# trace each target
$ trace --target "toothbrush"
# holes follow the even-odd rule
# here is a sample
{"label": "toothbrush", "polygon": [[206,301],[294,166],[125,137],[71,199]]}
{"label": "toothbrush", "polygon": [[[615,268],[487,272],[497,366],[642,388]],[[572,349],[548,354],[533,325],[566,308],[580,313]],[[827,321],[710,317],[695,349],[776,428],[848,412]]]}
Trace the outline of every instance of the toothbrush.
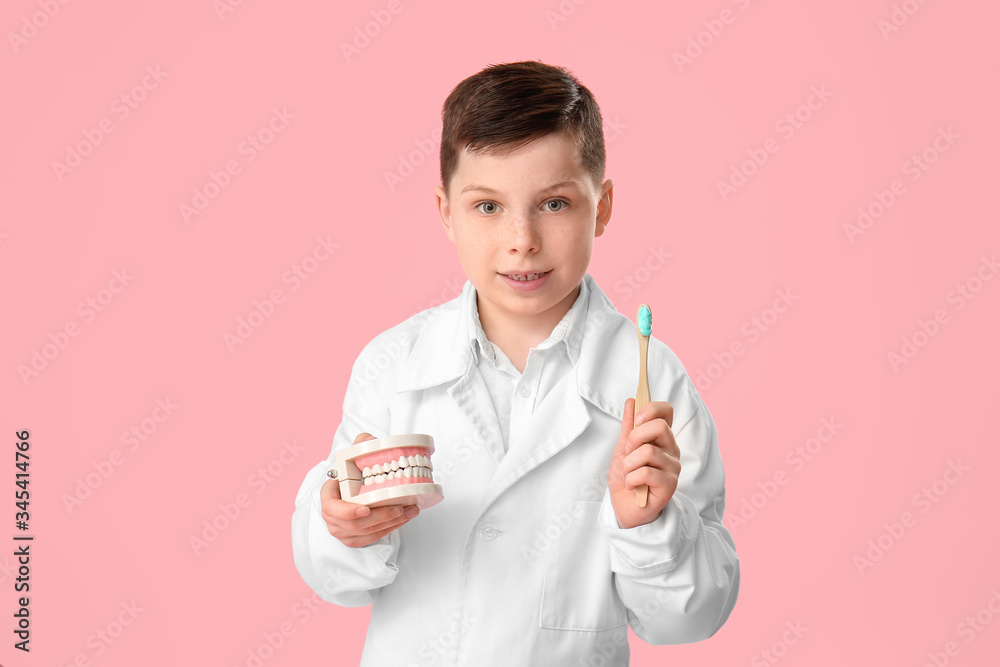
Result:
{"label": "toothbrush", "polygon": [[[647,373],[647,356],[648,342],[651,331],[651,311],[648,305],[644,303],[639,306],[637,314],[637,326],[639,337],[639,378],[634,407],[634,415],[639,413],[642,408],[650,402],[650,396]],[[644,484],[636,487],[636,498],[638,507],[643,508],[647,505],[648,486]]]}

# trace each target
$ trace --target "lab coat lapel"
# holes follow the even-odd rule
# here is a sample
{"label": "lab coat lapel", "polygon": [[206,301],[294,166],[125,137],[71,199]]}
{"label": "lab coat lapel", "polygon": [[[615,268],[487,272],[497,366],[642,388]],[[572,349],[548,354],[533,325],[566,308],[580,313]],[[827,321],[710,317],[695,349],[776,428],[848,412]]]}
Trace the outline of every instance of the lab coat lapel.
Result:
{"label": "lab coat lapel", "polygon": [[466,281],[461,294],[451,301],[421,313],[428,320],[420,332],[402,370],[396,389],[397,393],[426,389],[449,381],[447,392],[473,425],[497,465],[504,458],[504,450],[499,422],[487,387],[476,366],[472,348],[472,334],[469,317],[476,294],[471,281]]}
{"label": "lab coat lapel", "polygon": [[509,450],[495,472],[484,497],[483,509],[518,480],[573,442],[587,427],[592,419],[588,407],[578,392],[575,373],[570,372],[551,392],[518,432],[512,433]]}
{"label": "lab coat lapel", "polygon": [[500,464],[504,457],[504,449],[500,427],[495,408],[484,379],[471,363],[466,373],[447,389],[449,393],[476,429],[496,463]]}

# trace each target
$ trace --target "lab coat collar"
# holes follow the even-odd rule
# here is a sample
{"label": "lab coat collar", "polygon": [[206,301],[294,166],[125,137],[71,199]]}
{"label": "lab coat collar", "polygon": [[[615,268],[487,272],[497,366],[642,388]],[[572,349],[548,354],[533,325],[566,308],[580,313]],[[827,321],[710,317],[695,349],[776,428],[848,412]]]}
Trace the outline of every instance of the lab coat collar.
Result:
{"label": "lab coat collar", "polygon": [[[635,326],[619,312],[588,272],[582,280],[586,285],[586,299],[576,316],[582,319],[569,322],[565,341],[575,371],[579,396],[620,421],[622,407],[626,398],[634,394],[638,379],[638,344]],[[460,296],[421,314],[426,319],[401,370],[396,389],[397,393],[423,389],[457,379],[470,380],[475,360],[470,339],[475,339],[471,314],[475,309],[476,289],[467,279]],[[632,350],[627,360],[621,358],[622,350]],[[616,358],[611,350],[620,351]]]}

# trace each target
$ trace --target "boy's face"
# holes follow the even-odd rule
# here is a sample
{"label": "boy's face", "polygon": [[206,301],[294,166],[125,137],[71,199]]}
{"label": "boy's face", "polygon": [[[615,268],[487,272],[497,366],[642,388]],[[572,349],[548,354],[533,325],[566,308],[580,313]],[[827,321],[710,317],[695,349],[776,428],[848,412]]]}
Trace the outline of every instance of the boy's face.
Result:
{"label": "boy's face", "polygon": [[[581,166],[574,141],[563,133],[546,135],[512,152],[495,155],[462,152],[447,193],[439,186],[435,188],[440,215],[449,239],[456,245],[461,265],[478,292],[478,307],[483,325],[507,322],[531,329],[542,328],[550,331],[572,306],[591,258],[594,238],[601,235],[609,221],[612,205],[613,181],[605,181],[600,191],[596,190],[591,175]],[[546,272],[532,290],[529,284],[517,283],[504,274]]]}

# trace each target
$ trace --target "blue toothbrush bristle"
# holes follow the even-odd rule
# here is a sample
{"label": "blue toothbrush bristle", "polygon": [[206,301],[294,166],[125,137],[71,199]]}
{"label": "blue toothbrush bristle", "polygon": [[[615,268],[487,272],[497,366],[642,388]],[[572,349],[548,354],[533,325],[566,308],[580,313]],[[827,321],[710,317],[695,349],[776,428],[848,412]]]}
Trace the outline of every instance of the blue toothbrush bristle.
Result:
{"label": "blue toothbrush bristle", "polygon": [[638,327],[641,335],[648,336],[651,334],[651,312],[649,308],[646,304],[641,304],[638,314]]}

